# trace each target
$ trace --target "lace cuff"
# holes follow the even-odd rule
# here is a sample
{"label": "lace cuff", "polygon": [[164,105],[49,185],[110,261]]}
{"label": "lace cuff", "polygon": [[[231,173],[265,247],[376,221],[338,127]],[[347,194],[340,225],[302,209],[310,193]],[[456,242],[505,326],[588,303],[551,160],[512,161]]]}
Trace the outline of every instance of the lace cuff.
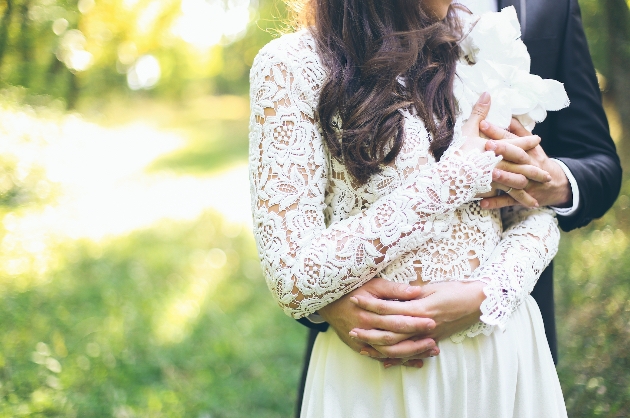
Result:
{"label": "lace cuff", "polygon": [[482,333],[489,335],[495,328],[504,329],[511,315],[531,292],[543,271],[549,264],[557,252],[560,236],[556,220],[552,211],[547,209],[511,208],[503,209],[505,230],[501,241],[487,262],[476,269],[469,279],[486,282],[484,292],[487,296],[481,306],[481,322],[454,337],[453,341],[461,341],[464,336],[473,337]]}

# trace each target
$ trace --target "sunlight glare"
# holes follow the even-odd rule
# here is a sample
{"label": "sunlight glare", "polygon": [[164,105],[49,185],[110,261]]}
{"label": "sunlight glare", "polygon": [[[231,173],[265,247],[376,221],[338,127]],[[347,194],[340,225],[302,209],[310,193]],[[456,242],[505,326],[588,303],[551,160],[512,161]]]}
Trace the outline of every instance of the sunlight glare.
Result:
{"label": "sunlight glare", "polygon": [[127,79],[128,85],[132,90],[149,89],[153,88],[158,82],[161,76],[161,68],[158,60],[152,55],[144,55],[139,58],[131,68],[127,71]]}
{"label": "sunlight glare", "polygon": [[54,33],[59,36],[63,34],[67,29],[69,25],[69,23],[66,19],[62,18],[57,18],[53,23],[52,28]]}
{"label": "sunlight glare", "polygon": [[250,0],[242,0],[229,2],[226,7],[223,2],[200,0],[182,0],[181,9],[182,14],[172,28],[173,33],[188,43],[201,50],[206,50],[215,45],[220,43],[225,36],[231,42],[244,33],[250,20]]}
{"label": "sunlight glare", "polygon": [[[61,188],[57,200],[42,207],[25,207],[6,215],[2,221],[6,232],[0,243],[0,272],[14,277],[29,272],[40,278],[58,262],[53,248],[64,240],[87,238],[97,242],[110,237],[122,235],[137,229],[147,227],[163,219],[190,220],[198,218],[206,209],[214,209],[224,216],[226,229],[240,231],[242,225],[251,225],[248,170],[244,163],[210,177],[183,176],[168,172],[148,173],[144,170],[158,157],[181,148],[187,143],[177,134],[163,131],[142,122],[120,127],[106,128],[84,121],[78,116],[66,116],[60,121],[40,119],[28,112],[3,109],[0,113],[0,134],[4,139],[0,144],[0,154],[18,161],[21,168],[16,175],[23,176],[37,167],[42,167],[48,179]],[[225,264],[225,255],[217,250],[208,254],[206,266],[216,272]],[[206,288],[204,283],[198,283],[196,288]]]}
{"label": "sunlight glare", "polygon": [[56,53],[57,58],[65,64],[69,69],[77,71],[85,71],[91,66],[93,57],[91,53],[85,50],[85,46],[87,41],[83,33],[77,29],[73,29],[63,33],[59,47]]}
{"label": "sunlight glare", "polygon": [[139,32],[145,34],[149,33],[155,23],[159,17],[165,4],[162,0],[154,0],[146,6],[139,15],[137,19],[137,25]]}

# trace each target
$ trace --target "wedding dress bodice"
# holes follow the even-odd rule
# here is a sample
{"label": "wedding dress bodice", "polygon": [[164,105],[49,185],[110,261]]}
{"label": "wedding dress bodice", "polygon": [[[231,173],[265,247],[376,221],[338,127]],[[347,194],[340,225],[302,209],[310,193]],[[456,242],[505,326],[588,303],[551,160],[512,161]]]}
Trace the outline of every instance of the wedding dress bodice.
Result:
{"label": "wedding dress bodice", "polygon": [[[255,59],[251,73],[250,174],[255,236],[265,278],[274,296],[286,313],[296,318],[307,316],[378,275],[392,281],[409,283],[421,276],[424,281],[479,280],[486,282],[482,322],[462,335],[491,332],[493,326],[503,326],[510,314],[531,291],[541,273],[556,253],[559,235],[553,212],[547,209],[482,210],[475,198],[477,194],[490,190],[491,173],[499,159],[490,152],[464,152],[459,149],[464,141],[461,132],[464,114],[459,118],[452,144],[438,162],[429,153],[430,136],[421,120],[410,110],[404,111],[404,146],[393,163],[374,176],[364,185],[357,185],[341,162],[331,157],[323,141],[320,127],[315,114],[320,90],[326,79],[326,72],[316,51],[313,38],[307,30],[279,37],[263,48]],[[462,108],[466,98],[484,85],[465,84],[455,89]]]}

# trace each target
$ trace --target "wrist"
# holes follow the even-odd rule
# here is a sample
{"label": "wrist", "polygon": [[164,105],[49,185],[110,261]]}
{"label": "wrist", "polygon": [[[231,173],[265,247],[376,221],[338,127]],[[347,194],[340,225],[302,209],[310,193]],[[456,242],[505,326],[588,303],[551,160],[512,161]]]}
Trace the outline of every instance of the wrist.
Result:
{"label": "wrist", "polygon": [[486,283],[482,281],[473,281],[467,283],[470,289],[471,298],[473,305],[476,309],[474,309],[470,314],[475,316],[478,321],[481,315],[481,306],[486,297],[484,290]]}

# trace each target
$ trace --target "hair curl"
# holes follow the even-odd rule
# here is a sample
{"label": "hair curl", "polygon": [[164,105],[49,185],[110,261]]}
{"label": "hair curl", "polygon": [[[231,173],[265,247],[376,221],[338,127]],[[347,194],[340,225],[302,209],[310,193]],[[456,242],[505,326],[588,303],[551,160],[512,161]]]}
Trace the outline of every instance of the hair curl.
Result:
{"label": "hair curl", "polygon": [[328,78],[321,91],[317,111],[325,142],[333,156],[343,162],[350,174],[362,185],[373,175],[380,172],[384,164],[390,164],[401,150],[404,137],[402,108],[413,109],[422,120],[431,136],[430,152],[438,161],[452,141],[457,111],[453,90],[456,63],[460,52],[458,42],[461,37],[461,28],[455,15],[457,6],[451,5],[446,19],[438,21],[421,7],[421,0],[294,0],[289,2],[294,11],[292,24],[308,28],[314,36],[318,52],[328,72]]}

